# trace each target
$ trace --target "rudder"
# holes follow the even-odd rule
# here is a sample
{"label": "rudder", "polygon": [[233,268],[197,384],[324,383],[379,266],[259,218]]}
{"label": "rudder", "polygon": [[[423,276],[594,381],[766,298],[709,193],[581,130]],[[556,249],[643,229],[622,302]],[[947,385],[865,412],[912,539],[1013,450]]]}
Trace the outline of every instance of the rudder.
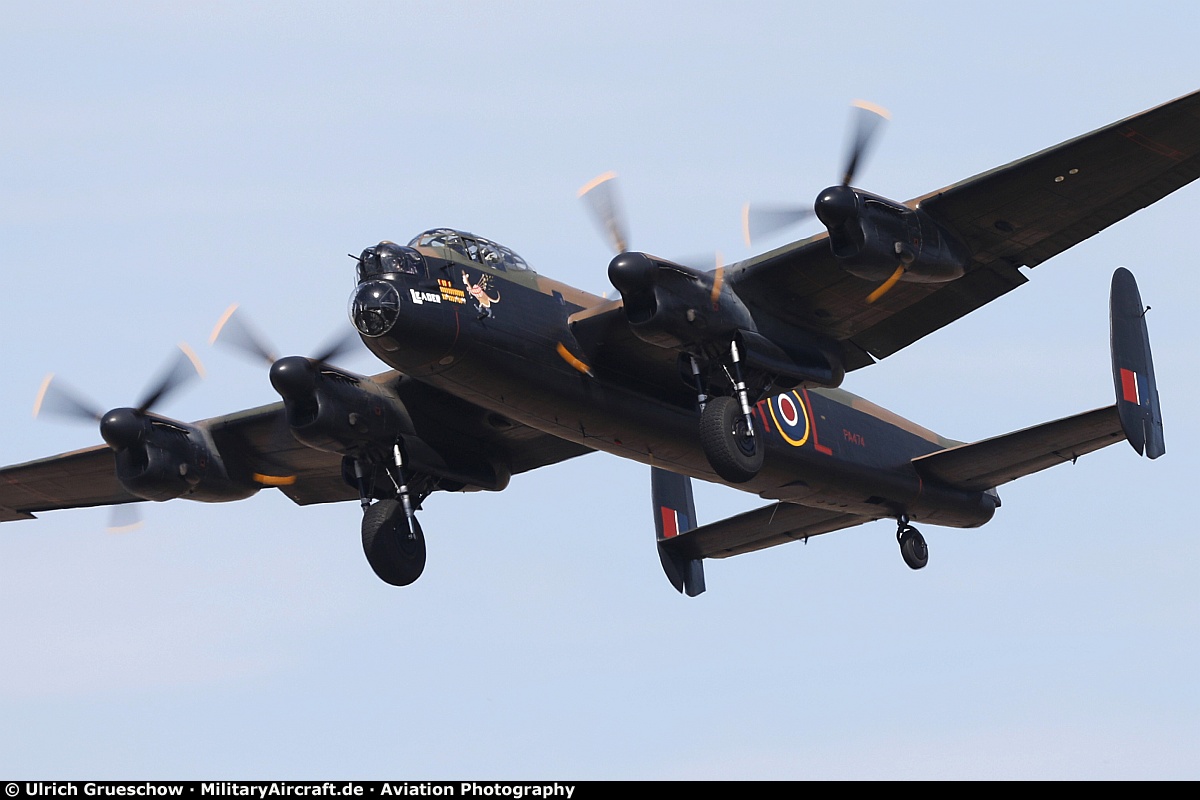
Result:
{"label": "rudder", "polygon": [[657,549],[664,572],[676,590],[693,597],[705,591],[704,573],[702,560],[685,558],[663,545],[673,538],[696,527],[696,513],[690,478],[652,466],[651,476]]}

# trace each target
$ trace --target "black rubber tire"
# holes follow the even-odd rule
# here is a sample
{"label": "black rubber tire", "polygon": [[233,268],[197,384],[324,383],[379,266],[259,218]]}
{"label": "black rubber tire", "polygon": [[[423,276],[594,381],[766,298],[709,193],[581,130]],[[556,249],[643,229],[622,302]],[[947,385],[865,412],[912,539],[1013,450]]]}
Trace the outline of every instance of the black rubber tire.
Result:
{"label": "black rubber tire", "polygon": [[726,396],[710,399],[701,415],[699,429],[701,446],[713,470],[722,478],[731,483],[743,483],[755,477],[763,466],[765,449],[760,430],[753,436],[747,435],[746,422],[737,398]]}
{"label": "black rubber tire", "polygon": [[928,562],[928,547],[923,537],[916,528],[908,526],[899,534],[899,543],[902,556],[905,562],[911,569],[916,570],[924,568]]}
{"label": "black rubber tire", "polygon": [[402,504],[395,499],[377,501],[367,509],[362,522],[362,542],[365,555],[375,574],[386,583],[396,586],[406,586],[417,580],[422,573],[426,562],[426,545],[419,522],[414,520],[414,535],[410,537]]}

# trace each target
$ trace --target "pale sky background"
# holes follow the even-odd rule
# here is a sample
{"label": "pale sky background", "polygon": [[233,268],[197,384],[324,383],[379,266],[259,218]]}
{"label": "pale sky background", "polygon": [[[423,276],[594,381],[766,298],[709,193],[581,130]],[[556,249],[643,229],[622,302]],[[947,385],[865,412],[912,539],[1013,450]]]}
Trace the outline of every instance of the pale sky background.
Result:
{"label": "pale sky background", "polygon": [[[357,504],[300,508],[270,489],[241,504],[148,504],[141,531],[107,535],[105,510],[66,511],[0,527],[0,776],[32,778],[1200,778],[1200,548],[1189,498],[1196,494],[1200,187],[1192,185],[1036,269],[1028,285],[844,383],[845,387],[946,435],[971,441],[1111,403],[1106,301],[1113,268],[1130,266],[1148,304],[1169,452],[1152,464],[1123,444],[1002,488],[1003,509],[974,532],[924,526],[932,558],[920,574],[903,566],[890,521],[707,565],[708,593],[692,600],[672,591],[654,553],[647,468],[600,454],[516,478],[503,494],[436,495],[425,503],[429,566],[417,584],[400,590],[377,581],[361,553]],[[894,117],[856,183],[902,201],[1200,88],[1200,5],[1180,3],[600,3],[0,3],[0,336],[5,342],[0,399],[0,462],[14,463],[100,442],[89,428],[29,418],[41,377],[54,370],[107,407],[131,403],[180,339],[198,347],[210,376],[160,410],[187,420],[275,401],[264,370],[204,341],[225,306],[239,300],[283,352],[305,354],[341,325],[354,279],[348,252],[445,224],[507,243],[542,273],[600,292],[610,256],[575,197],[576,188],[604,169],[618,170],[636,247],[676,255],[715,250],[744,259],[737,218],[744,200],[807,202],[838,176],[851,100],[862,97],[889,107]],[[697,487],[704,522],[762,502],[730,489]],[[376,372],[369,355],[343,365]]]}

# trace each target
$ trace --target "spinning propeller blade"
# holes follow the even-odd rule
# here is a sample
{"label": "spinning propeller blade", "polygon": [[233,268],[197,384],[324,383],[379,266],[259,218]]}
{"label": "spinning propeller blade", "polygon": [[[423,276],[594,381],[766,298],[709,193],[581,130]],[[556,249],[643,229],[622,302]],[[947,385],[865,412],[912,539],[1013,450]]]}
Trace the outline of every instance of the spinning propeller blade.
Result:
{"label": "spinning propeller blade", "polygon": [[578,197],[583,200],[594,220],[616,254],[626,252],[629,248],[628,226],[623,212],[620,206],[615,184],[616,174],[611,171],[598,176],[578,190]]}
{"label": "spinning propeller blade", "polygon": [[263,339],[244,318],[245,314],[238,314],[239,305],[234,303],[224,313],[214,328],[209,339],[209,344],[215,344],[219,341],[224,344],[265,362],[269,365],[279,359],[273,349],[266,345]]}
{"label": "spinning propeller blade", "polygon": [[[883,122],[890,119],[890,114],[880,106],[862,101],[856,101],[852,104],[853,112],[853,131],[846,156],[841,185],[846,186],[850,184],[874,141]],[[743,208],[742,219],[743,236],[748,248],[754,239],[778,232],[803,222],[815,216],[812,206],[788,206],[758,207],[748,204]]]}
{"label": "spinning propeller blade", "polygon": [[103,413],[96,405],[65,386],[61,380],[56,381],[53,372],[45,377],[39,389],[33,410],[33,417],[37,418],[43,413],[68,419],[99,422]]}
{"label": "spinning propeller blade", "polygon": [[850,149],[847,155],[846,166],[841,185],[847,186],[851,184],[859,164],[871,146],[882,123],[890,118],[889,112],[877,105],[859,100],[853,103],[855,122],[855,129]]}
{"label": "spinning propeller blade", "polygon": [[131,532],[141,527],[144,522],[140,506],[135,504],[112,505],[106,532],[117,534]]}
{"label": "spinning propeller blade", "polygon": [[[222,344],[228,346],[270,366],[279,360],[279,356],[247,318],[247,315],[239,310],[239,305],[235,303],[226,310],[214,328],[209,339],[210,344]],[[326,364],[350,352],[359,341],[359,336],[354,329],[339,331],[326,341],[314,355],[308,357],[311,361],[321,364]]]}
{"label": "spinning propeller blade", "polygon": [[[94,403],[49,374],[43,381],[36,398],[33,413],[35,418],[43,413],[68,419],[97,422],[103,418],[104,412]],[[179,343],[180,352],[160,373],[143,394],[135,409],[138,414],[144,414],[181,386],[195,378],[204,376],[203,367],[193,350],[185,343]]]}
{"label": "spinning propeller blade", "polygon": [[179,343],[180,353],[160,374],[156,382],[151,384],[152,388],[147,391],[136,407],[139,412],[144,413],[158,403],[167,395],[194,379],[204,377],[203,367],[194,351],[185,343]]}
{"label": "spinning propeller blade", "polygon": [[812,207],[789,207],[785,206],[771,207],[753,207],[748,203],[743,207],[742,218],[743,238],[748,248],[752,246],[752,241],[799,224],[816,215]]}
{"label": "spinning propeller blade", "polygon": [[357,330],[349,329],[331,336],[316,354],[310,357],[314,361],[321,363],[328,363],[350,352],[360,340]]}

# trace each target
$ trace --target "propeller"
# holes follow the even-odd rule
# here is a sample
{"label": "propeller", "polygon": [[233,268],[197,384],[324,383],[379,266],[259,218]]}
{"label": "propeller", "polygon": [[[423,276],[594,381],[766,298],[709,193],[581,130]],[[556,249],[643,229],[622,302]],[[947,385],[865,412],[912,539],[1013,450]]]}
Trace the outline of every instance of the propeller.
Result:
{"label": "propeller", "polygon": [[[852,132],[846,157],[841,186],[850,187],[859,168],[874,142],[883,122],[890,119],[890,114],[880,106],[863,101],[855,101],[852,105]],[[747,246],[751,246],[754,239],[769,235],[801,223],[817,215],[812,206],[754,206],[747,204],[743,207],[742,218],[743,235]]]}
{"label": "propeller", "polygon": [[616,254],[629,250],[628,225],[617,195],[615,182],[616,176],[615,172],[610,171],[596,177],[578,190],[578,197],[583,200],[592,217]]}
{"label": "propeller", "polygon": [[[214,328],[209,340],[210,344],[221,343],[270,366],[280,360],[274,349],[267,345],[265,339],[246,318],[245,313],[239,313],[239,305],[235,303],[226,310]],[[359,339],[357,332],[352,329],[336,334],[328,339],[318,351],[306,360],[320,364],[327,364],[351,351]]]}
{"label": "propeller", "polygon": [[[352,350],[359,340],[358,333],[352,329],[335,334],[323,344],[315,355],[308,357],[298,356],[278,357],[276,352],[234,303],[226,310],[210,335],[210,344],[222,344],[268,366],[271,384],[283,397],[288,398],[311,395],[317,370]],[[275,475],[255,473],[253,478],[264,486],[284,486],[293,484],[297,477],[291,473]],[[279,435],[288,437],[282,443],[276,442],[281,450],[295,444],[290,433],[284,428]]]}
{"label": "propeller", "polygon": [[[627,220],[620,203],[616,183],[617,173],[609,171],[594,178],[578,190],[577,195],[582,201],[616,256],[630,249]],[[713,300],[714,305],[723,283],[724,263],[720,252],[714,255],[695,256],[684,259],[673,259],[676,263],[701,271],[715,267]]]}
{"label": "propeller", "polygon": [[[136,446],[141,440],[145,427],[145,416],[168,396],[192,380],[204,375],[203,367],[193,350],[184,342],[179,347],[180,352],[157,374],[134,407],[117,408],[105,413],[93,402],[50,374],[41,383],[32,414],[36,419],[43,414],[69,420],[99,423],[101,436],[114,451]],[[107,530],[114,533],[132,530],[141,525],[141,510],[137,504],[112,506]]]}
{"label": "propeller", "polygon": [[32,415],[36,418],[43,414],[72,420],[99,422],[103,425],[107,420],[120,412],[131,412],[132,416],[142,417],[172,393],[195,378],[204,376],[203,367],[193,350],[184,342],[179,347],[180,352],[162,369],[144,392],[135,407],[115,410],[105,415],[96,404],[65,384],[52,373],[47,375],[39,388]]}

